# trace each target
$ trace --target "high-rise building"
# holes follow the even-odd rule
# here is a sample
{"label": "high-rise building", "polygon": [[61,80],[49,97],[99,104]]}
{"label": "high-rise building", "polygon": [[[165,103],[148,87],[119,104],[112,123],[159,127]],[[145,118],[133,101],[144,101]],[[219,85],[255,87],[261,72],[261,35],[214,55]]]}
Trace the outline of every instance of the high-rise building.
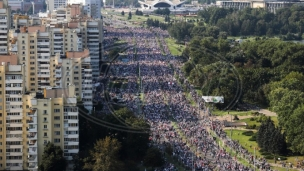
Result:
{"label": "high-rise building", "polygon": [[[79,135],[78,114],[77,99],[75,95],[75,86],[71,85],[66,88],[58,88],[45,89],[43,93],[39,93],[27,95],[26,98],[30,103],[29,107],[30,111],[29,115],[31,115],[30,121],[33,121],[29,125],[28,129],[29,131],[29,136],[33,137],[38,139],[29,139],[29,151],[33,151],[33,147],[31,150],[31,146],[36,147],[37,153],[29,153],[28,155],[29,161],[28,159],[29,164],[32,161],[40,163],[42,162],[42,156],[45,145],[49,142],[54,143],[54,145],[59,146],[64,152],[64,156],[68,162],[67,170],[72,170],[73,166],[71,162],[73,156],[79,152]],[[31,166],[32,167],[36,166],[34,162]]]}
{"label": "high-rise building", "polygon": [[72,170],[72,156],[78,153],[79,149],[79,142],[78,113],[77,100],[82,100],[85,107],[90,110],[92,109],[93,84],[92,79],[99,76],[99,62],[101,58],[102,28],[102,20],[87,17],[83,10],[82,5],[71,5],[67,8],[56,11],[50,15],[48,14],[43,18],[32,17],[21,15],[14,15],[11,23],[10,14],[10,10],[5,0],[0,0],[0,114],[0,155],[0,170],[24,170],[37,171],[42,161],[42,156],[45,145],[49,142],[61,147],[64,152],[64,156],[68,161],[68,165],[67,170]]}
{"label": "high-rise building", "polygon": [[8,36],[7,36],[9,28],[10,28],[11,20],[11,10],[6,0],[0,0],[0,54],[8,54],[8,48],[7,44],[8,40]]}
{"label": "high-rise building", "polygon": [[75,93],[75,85],[70,85],[65,88],[52,88],[46,89],[41,93],[26,93],[24,85],[24,65],[17,65],[17,55],[0,55],[0,121],[1,125],[0,130],[0,153],[5,154],[0,156],[0,170],[24,170],[37,171],[42,159],[42,156],[45,145],[49,142],[61,147],[64,152],[64,156],[68,162],[67,170],[72,170],[72,165],[71,161],[73,155],[78,153],[79,147],[78,107],[76,106],[77,100]]}
{"label": "high-rise building", "polygon": [[[24,85],[27,91],[33,92],[40,91],[46,88],[53,87],[60,87],[64,88],[68,85],[58,81],[58,67],[53,56],[59,55],[60,56],[66,56],[66,54],[71,54],[72,51],[79,59],[88,58],[84,61],[88,61],[85,68],[89,67],[90,73],[91,76],[85,76],[86,80],[92,80],[85,85],[87,87],[92,84],[93,68],[91,68],[91,60],[94,60],[96,64],[92,65],[97,67],[97,72],[95,75],[99,76],[99,56],[94,58],[89,55],[93,54],[87,49],[83,51],[82,40],[80,35],[80,29],[76,28],[75,29],[65,28],[63,26],[55,27],[48,27],[40,25],[36,26],[20,27],[20,28],[17,34],[15,30],[10,30],[10,46],[13,52],[18,52],[18,59],[20,63],[25,65],[24,70],[25,74],[24,79]],[[92,105],[93,93],[82,93],[83,87],[82,82],[74,82],[73,73],[76,73],[76,68],[75,64],[71,62],[71,64],[61,62],[60,67],[66,68],[70,69],[70,74],[73,78],[68,82],[74,84],[76,87],[76,95],[86,102],[83,103],[88,110],[92,110]],[[79,71],[79,75],[74,77],[80,79],[87,73]],[[68,55],[68,59],[75,58],[72,55]],[[66,72],[60,72],[60,74],[66,74]],[[66,77],[68,75],[62,75],[62,77]],[[78,68],[81,69],[81,64]],[[29,23],[28,21],[23,23]]]}
{"label": "high-rise building", "polygon": [[24,90],[23,83],[23,66],[17,64],[17,55],[1,55],[0,58],[0,99],[1,99],[0,106],[0,121],[1,125],[0,130],[0,150],[1,154],[0,161],[0,170],[8,169],[17,170],[22,170],[26,163],[23,159],[27,159],[27,140],[26,131],[25,127],[27,123],[27,118],[22,116],[24,116],[24,112],[23,108],[24,104],[23,94]]}
{"label": "high-rise building", "polygon": [[49,11],[57,10],[59,7],[65,7],[67,5],[67,1],[65,0],[47,0],[48,8]]}

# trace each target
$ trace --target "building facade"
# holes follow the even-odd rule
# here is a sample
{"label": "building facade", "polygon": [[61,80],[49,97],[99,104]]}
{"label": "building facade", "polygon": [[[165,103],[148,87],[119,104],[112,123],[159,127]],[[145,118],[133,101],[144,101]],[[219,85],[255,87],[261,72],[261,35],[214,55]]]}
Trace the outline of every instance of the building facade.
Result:
{"label": "building facade", "polygon": [[45,145],[50,142],[61,147],[68,162],[67,170],[72,170],[72,156],[78,153],[79,149],[79,133],[77,100],[82,100],[85,107],[92,110],[92,95],[93,97],[92,81],[94,76],[99,77],[99,64],[100,55],[99,51],[101,40],[102,21],[89,18],[77,18],[78,14],[83,15],[82,9],[77,11],[75,8],[70,8],[70,14],[68,10],[64,10],[64,17],[59,12],[52,19],[52,15],[47,14],[45,18],[30,17],[22,15],[14,15],[11,23],[10,10],[6,1],[0,0],[0,111],[0,162],[0,170],[23,170],[38,171],[39,165],[42,161],[42,156]]}
{"label": "building facade", "polygon": [[216,1],[216,5],[219,7],[224,8],[233,8],[241,10],[241,9],[248,8],[262,8],[275,13],[277,9],[293,6],[291,5],[295,4],[300,5],[304,5],[304,2],[298,1],[285,1],[267,0],[248,0],[242,1],[234,0],[232,1]]}

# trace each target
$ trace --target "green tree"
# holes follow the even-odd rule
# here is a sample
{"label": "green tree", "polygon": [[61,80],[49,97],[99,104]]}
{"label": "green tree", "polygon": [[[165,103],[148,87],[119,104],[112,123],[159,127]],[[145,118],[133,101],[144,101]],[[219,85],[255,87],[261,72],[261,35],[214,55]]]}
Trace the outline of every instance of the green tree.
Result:
{"label": "green tree", "polygon": [[39,170],[42,171],[64,171],[66,168],[66,161],[64,157],[63,156],[63,152],[59,146],[56,146],[52,143],[48,143],[44,148],[43,154],[42,157],[42,161],[39,167]]}
{"label": "green tree", "polygon": [[124,10],[123,12],[122,10],[121,15],[124,16],[125,14]]}
{"label": "green tree", "polygon": [[131,10],[128,15],[128,18],[129,20],[132,19],[132,15]]}
{"label": "green tree", "polygon": [[160,167],[164,164],[164,160],[160,151],[156,148],[149,148],[144,158],[144,164],[146,167],[150,167],[154,169],[155,168]]}
{"label": "green tree", "polygon": [[89,169],[95,171],[119,171],[123,169],[123,164],[119,159],[119,153],[121,146],[121,144],[117,139],[109,137],[104,138],[106,139],[101,139],[96,142],[93,149],[90,151],[91,157],[87,158],[85,161],[84,169]]}

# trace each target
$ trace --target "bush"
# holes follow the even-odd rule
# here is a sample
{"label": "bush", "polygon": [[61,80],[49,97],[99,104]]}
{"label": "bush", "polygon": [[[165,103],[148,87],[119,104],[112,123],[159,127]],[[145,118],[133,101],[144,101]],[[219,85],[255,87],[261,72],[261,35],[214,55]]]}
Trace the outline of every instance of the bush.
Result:
{"label": "bush", "polygon": [[251,136],[255,133],[252,131],[246,131],[241,134],[247,136]]}
{"label": "bush", "polygon": [[233,120],[239,120],[238,116],[236,115],[235,114]]}
{"label": "bush", "polygon": [[256,129],[256,125],[254,124],[252,125],[248,125],[247,124],[246,129]]}
{"label": "bush", "polygon": [[256,134],[253,134],[251,138],[250,137],[249,141],[256,141]]}
{"label": "bush", "polygon": [[274,159],[274,156],[272,155],[265,155],[264,158],[267,159]]}
{"label": "bush", "polygon": [[255,118],[250,118],[250,121],[255,121]]}

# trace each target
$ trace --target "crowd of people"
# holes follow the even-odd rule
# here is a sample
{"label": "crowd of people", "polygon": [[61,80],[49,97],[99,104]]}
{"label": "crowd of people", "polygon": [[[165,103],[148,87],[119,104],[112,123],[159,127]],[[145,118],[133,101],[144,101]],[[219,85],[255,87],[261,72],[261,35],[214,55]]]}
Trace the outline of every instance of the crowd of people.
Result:
{"label": "crowd of people", "polygon": [[[184,77],[180,69],[182,64],[180,60],[171,55],[164,39],[169,36],[167,32],[158,28],[151,28],[153,29],[132,27],[128,28],[121,28],[107,27],[106,39],[118,38],[125,41],[134,46],[126,50],[123,56],[113,63],[108,74],[112,77],[124,78],[128,80],[127,86],[122,88],[107,87],[112,98],[121,97],[126,101],[126,106],[139,116],[144,118],[150,123],[151,129],[151,139],[153,144],[161,148],[163,144],[170,144],[173,150],[172,156],[190,170],[191,169],[206,171],[211,170],[252,171],[253,167],[247,167],[238,162],[236,157],[240,157],[244,159],[261,170],[271,170],[269,165],[264,158],[258,158],[254,159],[254,156],[236,142],[230,139],[223,130],[222,123],[209,117],[209,110],[205,108],[194,88],[186,80],[184,84],[190,91],[192,97],[199,106],[195,107],[188,102],[182,88],[175,78],[175,74],[180,78]],[[173,171],[177,169],[172,163],[168,163],[160,170],[167,171]],[[237,153],[238,156],[232,156],[225,150],[224,146],[230,148]],[[225,143],[221,145],[215,140],[219,138]],[[201,108],[204,110],[197,110]]]}

